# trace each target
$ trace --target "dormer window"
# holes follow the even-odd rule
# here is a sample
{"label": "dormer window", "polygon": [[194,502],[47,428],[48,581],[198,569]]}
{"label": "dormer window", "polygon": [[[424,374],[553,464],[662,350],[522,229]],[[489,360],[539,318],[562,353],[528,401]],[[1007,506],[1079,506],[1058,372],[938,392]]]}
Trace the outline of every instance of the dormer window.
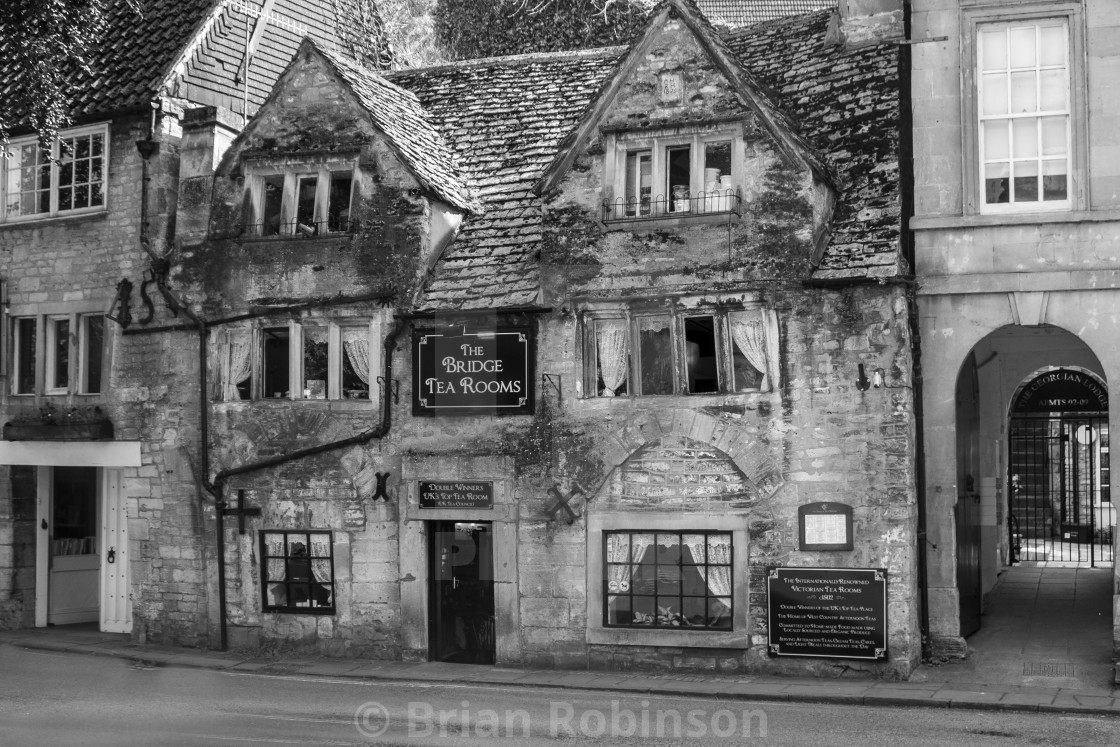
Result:
{"label": "dormer window", "polygon": [[658,134],[625,132],[608,134],[609,164],[614,166],[614,177],[606,179],[613,189],[603,200],[603,222],[686,217],[709,214],[739,214],[742,149],[738,126],[726,128],[680,128]]}
{"label": "dormer window", "polygon": [[265,165],[252,164],[249,168],[250,175],[251,215],[249,221],[251,233],[262,236],[306,237],[350,231],[353,226],[350,218],[355,178],[353,163],[329,163],[314,167],[296,168],[271,168]]}

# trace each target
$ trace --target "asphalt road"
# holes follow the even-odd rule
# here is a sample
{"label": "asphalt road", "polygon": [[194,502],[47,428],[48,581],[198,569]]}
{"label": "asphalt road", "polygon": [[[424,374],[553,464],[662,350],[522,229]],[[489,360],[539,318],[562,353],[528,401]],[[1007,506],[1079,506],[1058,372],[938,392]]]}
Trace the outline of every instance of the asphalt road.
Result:
{"label": "asphalt road", "polygon": [[527,745],[564,744],[703,745],[707,744],[890,747],[901,745],[1120,745],[1120,719],[979,711],[762,703],[521,688],[466,686],[230,673],[205,670],[136,667],[123,660],[85,655],[36,652],[0,645],[0,747],[128,745],[352,745],[375,744],[430,745]]}

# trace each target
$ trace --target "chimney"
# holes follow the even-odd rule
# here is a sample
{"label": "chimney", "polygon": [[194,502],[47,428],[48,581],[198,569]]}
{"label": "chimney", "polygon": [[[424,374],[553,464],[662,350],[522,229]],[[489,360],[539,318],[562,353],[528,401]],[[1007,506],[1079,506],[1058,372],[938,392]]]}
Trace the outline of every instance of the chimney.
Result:
{"label": "chimney", "polygon": [[855,48],[890,41],[905,39],[904,14],[904,5],[907,0],[838,0],[838,27],[835,35],[829,34],[848,48]]}
{"label": "chimney", "polygon": [[182,120],[182,138],[180,142],[180,158],[178,200],[176,219],[177,236],[180,243],[188,245],[197,244],[205,239],[208,232],[215,170],[222,157],[240,130],[241,117],[227,109],[219,107],[202,107],[186,111]]}

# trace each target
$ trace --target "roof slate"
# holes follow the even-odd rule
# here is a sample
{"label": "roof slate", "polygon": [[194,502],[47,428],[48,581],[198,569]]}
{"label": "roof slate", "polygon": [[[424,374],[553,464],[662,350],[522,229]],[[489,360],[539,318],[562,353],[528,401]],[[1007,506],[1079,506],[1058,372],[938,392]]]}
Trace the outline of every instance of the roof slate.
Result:
{"label": "roof slate", "polygon": [[[414,92],[450,145],[468,182],[475,188],[486,213],[468,218],[441,260],[421,307],[428,309],[520,307],[537,301],[540,287],[537,257],[541,235],[541,203],[531,189],[556,156],[557,149],[595,102],[625,54],[624,47],[579,52],[494,58],[390,74],[391,81]],[[823,279],[885,278],[900,275],[900,241],[898,48],[889,44],[849,51],[823,46],[831,12],[823,11],[758,25],[732,34],[718,44],[742,61],[756,85],[767,91],[780,121],[803,139],[838,177],[838,205],[832,221],[832,238],[814,275]]]}
{"label": "roof slate", "polygon": [[714,25],[735,28],[748,26],[794,15],[799,15],[825,9],[836,9],[838,0],[697,0],[698,7]]}
{"label": "roof slate", "polygon": [[481,208],[477,200],[471,197],[445,139],[429,121],[427,113],[414,93],[404,89],[374,72],[362,67],[339,55],[319,48],[309,39],[304,43],[314,46],[334,68],[350,88],[378,128],[382,131],[424,188],[433,193],[440,199],[461,210],[479,213]]}

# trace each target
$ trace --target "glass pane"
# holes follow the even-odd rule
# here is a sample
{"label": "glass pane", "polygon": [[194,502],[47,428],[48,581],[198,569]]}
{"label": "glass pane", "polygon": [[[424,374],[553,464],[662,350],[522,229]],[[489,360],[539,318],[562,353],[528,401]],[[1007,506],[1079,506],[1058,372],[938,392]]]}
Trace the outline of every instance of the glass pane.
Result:
{"label": "glass pane", "polygon": [[1066,70],[1048,70],[1040,73],[1041,103],[1040,109],[1044,111],[1065,111],[1067,107],[1067,79]]}
{"label": "glass pane", "polygon": [[1038,120],[1034,118],[1016,120],[1012,121],[1013,138],[1013,154],[1016,159],[1034,157],[1038,156]]}
{"label": "glass pane", "polygon": [[342,231],[349,230],[351,196],[352,188],[352,174],[336,174],[331,176],[330,190],[328,208],[328,231]]}
{"label": "glass pane", "polygon": [[[349,350],[347,341],[351,340],[349,347],[355,347],[354,339],[364,336],[368,338],[368,328],[346,328],[342,329],[343,348],[341,355],[341,388],[344,397],[348,399],[369,399],[370,393],[369,385],[359,375],[354,366],[352,358],[356,355],[361,356],[361,350]],[[366,356],[365,361],[367,380],[369,376],[368,368],[369,360]],[[372,376],[378,376],[375,371]],[[368,350],[368,344],[364,347]]]}
{"label": "glass pane", "polygon": [[686,626],[701,627],[707,626],[708,622],[708,601],[703,597],[687,597],[683,599],[682,614],[682,624]]}
{"label": "glass pane", "polygon": [[53,356],[53,380],[49,385],[54,388],[67,388],[69,381],[68,377],[69,365],[69,320],[50,320],[53,327],[53,344],[51,352]]}
{"label": "glass pane", "polygon": [[1067,151],[1067,140],[1066,117],[1049,117],[1041,119],[1042,135],[1042,154],[1046,156],[1065,155]]}
{"label": "glass pane", "polygon": [[987,71],[1007,69],[1006,31],[1002,29],[980,33],[982,50],[981,69]]}
{"label": "glass pane", "polygon": [[75,161],[73,165],[73,177],[75,183],[88,183],[90,180],[90,171],[89,166],[90,162],[86,160]]}
{"label": "glass pane", "polygon": [[264,387],[263,396],[267,398],[285,398],[289,396],[289,348],[290,340],[289,330],[285,328],[270,328],[262,330],[263,346],[264,375],[263,380]]}
{"label": "glass pane", "polygon": [[296,219],[296,232],[300,235],[314,235],[317,231],[317,226],[315,220],[315,200],[317,189],[317,177],[304,177],[299,179],[297,194]]}
{"label": "glass pane", "polygon": [[75,158],[80,159],[87,159],[90,155],[90,140],[89,136],[84,136],[82,137],[76,138],[72,141],[73,145],[73,150]]}
{"label": "glass pane", "polygon": [[87,393],[100,393],[102,360],[104,341],[104,316],[97,315],[83,317],[86,328],[84,351],[85,360],[84,365],[85,378],[83,391]]}
{"label": "glass pane", "polygon": [[90,206],[99,206],[103,204],[102,186],[100,182],[96,182],[90,185]]}
{"label": "glass pane", "polygon": [[704,192],[713,192],[719,185],[719,180],[723,177],[731,176],[732,172],[731,153],[731,141],[719,141],[705,144],[704,183]]}
{"label": "glass pane", "polygon": [[669,196],[669,212],[689,212],[691,205],[690,201],[691,193],[691,150],[688,146],[666,148],[667,174],[667,192]]}
{"label": "glass pane", "polygon": [[1061,201],[1067,199],[1067,162],[1063,160],[1052,160],[1043,162],[1043,201]]}
{"label": "glass pane", "polygon": [[983,114],[988,115],[1005,114],[1009,112],[1008,106],[1007,77],[1002,73],[983,75]]}
{"label": "glass pane", "polygon": [[74,167],[74,162],[63,162],[58,168],[58,184],[61,186],[67,186],[73,184],[75,180],[73,171]]}
{"label": "glass pane", "polygon": [[74,199],[73,188],[69,187],[61,187],[58,192],[58,208],[60,211],[69,210],[74,207]]}
{"label": "glass pane", "polygon": [[633,621],[633,616],[631,610],[631,602],[629,597],[623,596],[608,595],[607,608],[607,625],[630,625]]}
{"label": "glass pane", "polygon": [[658,534],[656,541],[658,554],[657,561],[660,565],[668,563],[674,565],[680,562],[681,555],[679,541],[679,535],[675,534]]}
{"label": "glass pane", "polygon": [[1037,80],[1034,71],[1011,73],[1011,112],[1016,113],[1032,113],[1038,110],[1037,101]]}
{"label": "glass pane", "polygon": [[[657,594],[662,597],[667,596],[679,596],[681,589],[681,569],[675,565],[659,565],[657,572]],[[661,599],[659,603],[663,606],[667,604],[666,599]]]}
{"label": "glass pane", "polygon": [[1038,163],[1033,162],[1017,162],[1014,166],[1014,201],[1019,202],[1033,202],[1039,200],[1038,175]]}
{"label": "glass pane", "polygon": [[1036,48],[1036,27],[1032,25],[1027,27],[1015,27],[1010,29],[1010,59],[1012,68],[1034,67],[1037,63]]}
{"label": "glass pane", "polygon": [[641,378],[641,395],[669,394],[673,393],[672,348],[669,321],[667,317],[643,317],[638,319],[640,354]]}
{"label": "glass pane", "polygon": [[32,318],[21,318],[16,320],[17,348],[18,355],[16,389],[17,393],[34,393],[36,361],[35,357],[36,339],[36,320]]}
{"label": "glass pane", "polygon": [[719,392],[719,382],[717,362],[714,317],[706,316],[685,319],[685,332],[686,364],[688,383],[688,392],[692,393]]}
{"label": "glass pane", "polygon": [[261,234],[267,236],[280,234],[281,230],[281,220],[283,185],[283,176],[271,176],[264,179],[262,202],[262,224],[260,228]]}
{"label": "glass pane", "polygon": [[325,399],[327,395],[328,357],[328,337],[326,328],[307,327],[303,328],[303,362],[304,378],[302,396],[306,399]]}
{"label": "glass pane", "polygon": [[652,161],[650,151],[636,151],[627,153],[626,160],[625,189],[626,215],[649,214],[650,209],[652,186]]}
{"label": "glass pane", "polygon": [[682,553],[682,562],[686,564],[704,564],[706,555],[705,546],[705,536],[701,534],[685,534],[682,539],[684,545],[688,551]]}
{"label": "glass pane", "polygon": [[94,134],[91,139],[91,155],[95,157],[103,155],[102,154],[103,135],[99,134]]}
{"label": "glass pane", "polygon": [[[89,203],[89,186],[85,184],[74,188],[73,208],[76,209],[88,207]],[[61,192],[60,194],[60,204],[61,202]],[[60,205],[60,211],[62,208],[61,203]]]}
{"label": "glass pane", "polygon": [[1009,164],[1002,163],[998,164],[990,164],[985,167],[985,204],[1009,203],[1010,198],[1008,182],[1010,169]]}
{"label": "glass pane", "polygon": [[984,151],[985,160],[1004,160],[1010,157],[1008,127],[1008,121],[1001,120],[983,123]]}
{"label": "glass pane", "polygon": [[731,599],[728,597],[721,597],[712,601],[709,610],[709,627],[716,629],[731,629]]}
{"label": "glass pane", "polygon": [[651,626],[655,623],[656,611],[653,596],[636,596],[632,598],[632,608],[633,624],[649,625]]}
{"label": "glass pane", "polygon": [[1065,66],[1068,59],[1066,45],[1066,31],[1064,23],[1053,25],[1046,25],[1041,28],[1041,38],[1040,63],[1045,66]]}

